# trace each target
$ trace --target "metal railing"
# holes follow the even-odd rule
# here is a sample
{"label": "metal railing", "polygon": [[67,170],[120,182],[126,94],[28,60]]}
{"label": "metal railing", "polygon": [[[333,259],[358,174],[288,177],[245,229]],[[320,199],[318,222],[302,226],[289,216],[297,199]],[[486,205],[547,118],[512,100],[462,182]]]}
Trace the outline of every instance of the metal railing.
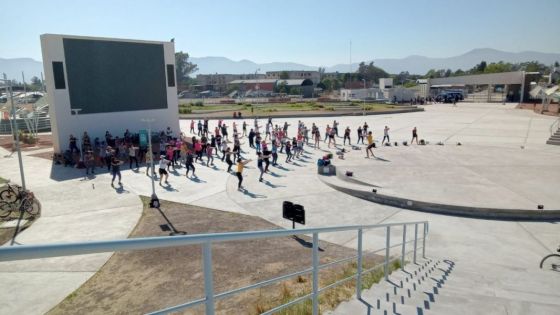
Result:
{"label": "metal railing", "polygon": [[559,130],[560,126],[560,117],[553,122],[549,128],[550,133],[551,137],[553,135]]}
{"label": "metal railing", "polygon": [[[413,263],[416,263],[418,249],[422,249],[422,255],[425,259],[426,239],[429,225],[427,221],[412,222],[370,225],[339,226],[333,227],[300,229],[292,230],[277,230],[206,234],[180,236],[139,238],[107,241],[102,241],[40,245],[26,245],[0,248],[0,261],[9,261],[99,253],[172,247],[190,245],[202,245],[202,253],[204,281],[204,297],[153,312],[149,314],[165,314],[204,304],[206,314],[215,314],[215,301],[244,291],[269,285],[295,277],[312,273],[312,292],[269,310],[262,314],[271,314],[311,298],[313,314],[317,315],[319,311],[319,295],[326,290],[351,280],[356,279],[356,296],[361,299],[362,275],[370,272],[380,267],[384,267],[384,276],[387,281],[391,261],[400,259],[403,270],[407,244],[412,243]],[[312,264],[309,268],[296,272],[235,289],[215,294],[213,282],[212,244],[221,242],[283,237],[306,234],[312,235]],[[353,231],[357,232],[357,255],[324,264],[319,264],[319,233]],[[319,288],[319,270],[348,262],[357,260],[357,270],[355,274],[326,286]],[[363,246],[363,232],[376,229],[385,229],[385,247],[375,251],[364,253]],[[385,251],[385,259],[383,263],[363,271],[363,256]],[[391,244],[391,228],[402,227],[402,243]],[[397,258],[390,259],[390,248],[402,247],[402,254]],[[414,226],[414,239],[407,241],[407,226]],[[422,226],[421,238],[418,237],[418,225]],[[422,247],[418,246],[418,241],[422,241]]]}

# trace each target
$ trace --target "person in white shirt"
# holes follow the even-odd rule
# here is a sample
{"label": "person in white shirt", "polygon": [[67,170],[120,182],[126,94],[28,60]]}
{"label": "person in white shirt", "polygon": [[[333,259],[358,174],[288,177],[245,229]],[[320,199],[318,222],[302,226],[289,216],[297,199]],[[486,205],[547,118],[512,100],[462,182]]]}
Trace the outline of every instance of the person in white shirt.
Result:
{"label": "person in white shirt", "polygon": [[170,161],[165,158],[165,155],[161,155],[160,157],[159,166],[160,184],[161,185],[162,180],[165,176],[165,183],[168,184],[168,180],[167,182],[168,177],[168,173],[166,169],[170,162]]}

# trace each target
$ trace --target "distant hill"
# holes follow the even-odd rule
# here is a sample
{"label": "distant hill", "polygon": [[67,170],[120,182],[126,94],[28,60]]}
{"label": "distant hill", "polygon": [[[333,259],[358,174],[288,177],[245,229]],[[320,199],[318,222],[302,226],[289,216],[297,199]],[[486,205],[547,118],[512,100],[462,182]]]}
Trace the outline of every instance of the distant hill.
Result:
{"label": "distant hill", "polygon": [[43,70],[42,62],[29,58],[22,58],[8,59],[0,58],[0,77],[2,73],[6,73],[9,79],[14,79],[18,81],[22,81],[22,70],[24,73],[26,82],[30,82],[30,78],[34,76],[40,77],[41,73]]}
{"label": "distant hill", "polygon": [[[466,70],[471,68],[483,60],[488,63],[501,61],[515,63],[535,60],[548,65],[552,64],[556,61],[560,61],[560,53],[544,53],[532,51],[528,51],[516,53],[507,52],[488,48],[482,49],[475,49],[459,56],[443,58],[436,58],[414,55],[399,59],[374,59],[374,64],[379,67],[390,73],[399,73],[403,70],[413,74],[425,74],[431,69],[450,69],[455,70],[459,69]],[[199,73],[203,74],[220,73],[230,73],[234,74],[247,73],[254,73],[256,69],[260,68],[260,72],[287,70],[317,70],[319,66],[312,66],[295,63],[285,62],[279,62],[258,64],[248,60],[234,61],[224,57],[204,57],[200,58],[192,58],[192,61],[198,64],[199,68]],[[349,64],[340,64],[326,67],[326,72],[348,72],[350,68]],[[352,63],[353,72],[357,69],[359,63]]]}
{"label": "distant hill", "polygon": [[[515,53],[507,52],[494,49],[484,48],[470,51],[462,55],[444,58],[436,58],[414,55],[399,59],[373,59],[375,65],[382,68],[389,73],[399,73],[404,70],[412,74],[424,74],[431,69],[449,69],[454,70],[461,69],[466,70],[471,68],[483,60],[489,63],[501,61],[515,63],[535,60],[548,65],[560,60],[560,53],[546,53],[530,51]],[[289,62],[276,62],[259,64],[249,60],[234,61],[225,57],[191,57],[192,61],[198,65],[199,70],[197,74],[227,73],[234,74],[245,74],[254,73],[258,68],[260,73],[268,71],[295,70],[317,70],[319,66],[312,66]],[[25,71],[26,81],[33,76],[39,76],[43,70],[41,62],[28,58],[6,59],[0,58],[0,73],[5,72],[11,78],[21,81],[21,71]],[[346,72],[350,69],[349,64],[339,64],[325,68],[327,72]],[[351,66],[354,71],[359,67],[357,62]]]}

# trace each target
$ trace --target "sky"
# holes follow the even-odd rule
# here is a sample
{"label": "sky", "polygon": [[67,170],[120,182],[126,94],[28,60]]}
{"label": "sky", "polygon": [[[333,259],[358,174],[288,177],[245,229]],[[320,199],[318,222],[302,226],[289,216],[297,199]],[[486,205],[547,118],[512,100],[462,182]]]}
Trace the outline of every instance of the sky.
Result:
{"label": "sky", "polygon": [[411,55],[420,55],[430,57],[448,57],[462,54],[476,48],[491,48],[513,52],[529,50],[554,53],[560,52],[560,24],[557,14],[560,10],[560,0],[382,0],[325,0],[321,1],[293,0],[272,1],[262,0],[184,1],[156,0],[112,1],[55,0],[27,1],[4,1],[1,6],[0,30],[0,58],[14,58],[29,57],[41,61],[39,34],[49,33],[165,41],[175,38],[176,51],[184,51],[195,57],[222,56],[236,61],[246,59],[259,63],[272,62],[294,62],[317,66],[328,66],[345,63],[352,62],[382,58],[401,58]]}

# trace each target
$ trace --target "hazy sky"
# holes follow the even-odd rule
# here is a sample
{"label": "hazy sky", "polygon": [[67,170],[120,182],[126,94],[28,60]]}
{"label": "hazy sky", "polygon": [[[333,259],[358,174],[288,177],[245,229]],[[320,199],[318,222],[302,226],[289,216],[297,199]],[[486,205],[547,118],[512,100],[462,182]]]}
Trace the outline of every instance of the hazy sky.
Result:
{"label": "hazy sky", "polygon": [[560,0],[401,0],[395,1],[357,0],[317,1],[297,0],[269,1],[265,0],[233,1],[147,1],[143,0],[119,1],[93,0],[42,1],[27,0],[23,1],[2,1],[0,22],[0,58],[28,57],[41,60],[39,34],[49,33],[155,40],[165,41],[175,37],[176,51],[183,50],[194,56],[223,56],[235,60],[247,59],[257,62],[289,61],[313,65],[331,65],[349,62],[349,42],[352,41],[352,62],[377,58],[399,58],[411,55],[422,55],[432,57],[447,57],[461,54],[475,48],[492,48],[515,52],[529,50],[560,53],[560,23],[558,19]]}

